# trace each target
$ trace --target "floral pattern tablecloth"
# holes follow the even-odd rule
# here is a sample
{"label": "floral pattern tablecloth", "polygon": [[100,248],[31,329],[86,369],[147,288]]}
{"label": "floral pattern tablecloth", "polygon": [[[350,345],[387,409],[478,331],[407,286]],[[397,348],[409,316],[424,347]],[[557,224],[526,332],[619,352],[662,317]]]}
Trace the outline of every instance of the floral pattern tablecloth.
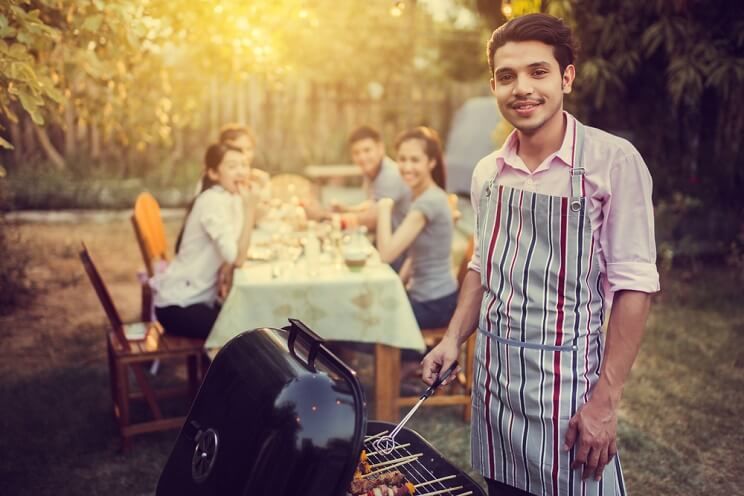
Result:
{"label": "floral pattern tablecloth", "polygon": [[425,345],[400,278],[390,267],[372,258],[360,272],[351,272],[345,265],[328,261],[309,264],[304,261],[286,266],[279,272],[274,264],[249,262],[235,274],[232,288],[206,341],[206,348],[221,347],[233,337],[245,331],[261,327],[282,327],[288,324],[288,318],[298,318],[324,339],[386,344],[394,347],[425,351]]}

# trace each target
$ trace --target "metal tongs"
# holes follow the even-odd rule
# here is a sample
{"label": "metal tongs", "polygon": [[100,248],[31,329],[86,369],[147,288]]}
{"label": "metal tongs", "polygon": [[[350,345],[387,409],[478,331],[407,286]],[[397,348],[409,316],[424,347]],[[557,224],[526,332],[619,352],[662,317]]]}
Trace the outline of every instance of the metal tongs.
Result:
{"label": "metal tongs", "polygon": [[395,437],[410,419],[425,400],[429,398],[438,388],[452,373],[458,367],[458,363],[456,360],[443,374],[438,377],[436,381],[423,392],[418,401],[394,429],[391,433],[372,442],[372,446],[376,451],[385,455],[388,455],[396,448]]}

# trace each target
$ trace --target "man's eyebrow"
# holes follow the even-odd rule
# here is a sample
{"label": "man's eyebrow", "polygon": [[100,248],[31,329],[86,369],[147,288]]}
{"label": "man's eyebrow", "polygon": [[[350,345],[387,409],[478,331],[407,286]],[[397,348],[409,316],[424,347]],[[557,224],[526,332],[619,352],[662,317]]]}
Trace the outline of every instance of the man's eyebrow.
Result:
{"label": "man's eyebrow", "polygon": [[[537,61],[539,62],[534,62],[527,65],[527,69],[532,69],[540,67],[549,67],[550,63],[546,61]],[[515,70],[511,67],[500,67],[495,70],[495,74],[499,74],[508,72],[512,72]]]}

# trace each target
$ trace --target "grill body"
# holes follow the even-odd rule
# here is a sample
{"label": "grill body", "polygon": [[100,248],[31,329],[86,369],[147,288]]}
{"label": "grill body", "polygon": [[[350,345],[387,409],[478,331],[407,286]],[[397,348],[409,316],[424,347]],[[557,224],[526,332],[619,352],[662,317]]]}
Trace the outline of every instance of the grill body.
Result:
{"label": "grill body", "polygon": [[334,496],[343,494],[351,477],[362,445],[366,422],[363,392],[353,372],[321,345],[321,340],[299,323],[284,329],[257,329],[234,338],[220,351],[211,365],[158,482],[157,495],[244,496],[293,496],[311,494]]}
{"label": "grill body", "polygon": [[[355,373],[329,351],[318,336],[298,321],[290,320],[291,325],[282,329],[261,328],[239,335],[222,348],[212,363],[161,475],[156,492],[157,496],[345,496],[363,448],[369,453],[374,450],[365,444],[365,436],[393,430],[394,425],[383,422],[367,422],[366,405],[361,387]],[[414,484],[453,474],[458,477],[443,484],[422,487],[417,494],[460,485],[462,489],[442,493],[454,496],[470,491],[477,496],[484,496],[483,491],[465,474],[445,460],[434,448],[414,431],[403,429],[396,438],[397,443],[410,443],[410,447],[387,456],[372,456],[369,460],[375,463],[414,453],[424,453],[418,461],[398,467]]]}

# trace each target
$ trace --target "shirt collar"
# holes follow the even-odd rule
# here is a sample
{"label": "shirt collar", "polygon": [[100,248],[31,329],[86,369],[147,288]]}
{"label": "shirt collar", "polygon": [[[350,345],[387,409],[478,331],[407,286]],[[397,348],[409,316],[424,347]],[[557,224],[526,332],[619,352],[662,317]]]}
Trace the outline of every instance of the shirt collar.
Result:
{"label": "shirt collar", "polygon": [[[565,165],[570,167],[573,161],[574,149],[574,139],[577,120],[572,115],[564,111],[563,113],[566,118],[567,125],[562,144],[558,150],[547,157],[543,162],[535,171],[544,170],[548,168],[552,163],[553,159],[557,158]],[[497,151],[495,156],[497,163],[497,173],[500,173],[504,166],[504,164],[516,169],[522,169],[528,172],[527,168],[523,161],[518,155],[519,137],[515,128],[509,135],[501,148]]]}

